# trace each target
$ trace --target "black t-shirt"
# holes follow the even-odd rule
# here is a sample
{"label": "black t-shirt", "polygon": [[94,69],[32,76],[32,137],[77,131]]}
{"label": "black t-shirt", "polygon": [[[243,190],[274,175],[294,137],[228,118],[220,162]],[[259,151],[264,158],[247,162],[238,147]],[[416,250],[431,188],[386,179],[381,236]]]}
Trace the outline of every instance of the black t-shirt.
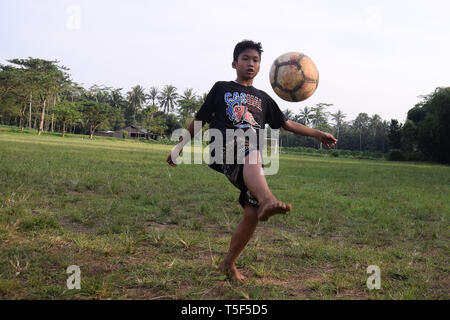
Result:
{"label": "black t-shirt", "polygon": [[221,130],[225,136],[225,129],[241,129],[245,130],[252,128],[259,133],[259,129],[264,129],[266,123],[273,129],[281,128],[286,120],[285,116],[276,103],[268,94],[251,86],[249,87],[241,85],[234,81],[218,81],[212,88],[208,94],[205,101],[195,116],[197,119],[205,121],[209,123],[211,128],[215,128]]}

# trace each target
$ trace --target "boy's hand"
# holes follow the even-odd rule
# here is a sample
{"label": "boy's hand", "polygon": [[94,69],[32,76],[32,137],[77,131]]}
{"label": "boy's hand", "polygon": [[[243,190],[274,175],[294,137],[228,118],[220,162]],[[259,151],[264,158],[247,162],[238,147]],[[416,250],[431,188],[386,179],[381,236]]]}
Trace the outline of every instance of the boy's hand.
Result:
{"label": "boy's hand", "polygon": [[172,166],[175,167],[178,165],[173,162],[171,154],[169,154],[166,160],[167,163]]}
{"label": "boy's hand", "polygon": [[336,145],[337,139],[332,135],[331,134],[320,131],[319,132],[316,138],[322,143],[328,147],[329,148],[330,148]]}
{"label": "boy's hand", "polygon": [[180,148],[177,144],[172,150],[171,152],[168,156],[166,160],[167,163],[172,166],[175,167],[177,166],[176,160],[179,156],[181,152]]}

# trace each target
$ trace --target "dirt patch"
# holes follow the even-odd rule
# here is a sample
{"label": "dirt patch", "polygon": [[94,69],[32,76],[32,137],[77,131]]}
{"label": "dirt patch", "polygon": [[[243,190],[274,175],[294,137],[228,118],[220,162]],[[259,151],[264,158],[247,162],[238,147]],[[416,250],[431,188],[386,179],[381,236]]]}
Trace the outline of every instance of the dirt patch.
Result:
{"label": "dirt patch", "polygon": [[259,285],[269,285],[281,288],[283,293],[293,299],[311,299],[312,290],[307,287],[304,282],[297,278],[287,280],[283,279],[279,279],[266,277],[262,277],[264,278],[259,278],[254,281]]}
{"label": "dirt patch", "polygon": [[159,231],[162,231],[170,229],[175,229],[180,227],[176,224],[163,222],[147,222],[145,223],[144,224],[144,229],[147,231],[151,229],[155,229]]}
{"label": "dirt patch", "polygon": [[433,294],[435,299],[449,299],[450,295],[450,276],[448,275],[443,278],[438,279],[440,280],[435,280],[433,285],[430,286],[430,291],[434,293]]}
{"label": "dirt patch", "polygon": [[77,222],[72,221],[72,219],[70,218],[64,218],[59,221],[59,225],[64,228],[70,230],[71,232],[78,233],[93,233],[94,230],[93,229],[82,224]]}
{"label": "dirt patch", "polygon": [[154,292],[148,288],[134,287],[130,287],[132,288],[126,288],[124,291],[124,296],[120,298],[122,299],[129,300],[135,300],[137,299],[142,300],[171,300],[175,299],[175,297],[170,295],[162,295],[156,292]]}

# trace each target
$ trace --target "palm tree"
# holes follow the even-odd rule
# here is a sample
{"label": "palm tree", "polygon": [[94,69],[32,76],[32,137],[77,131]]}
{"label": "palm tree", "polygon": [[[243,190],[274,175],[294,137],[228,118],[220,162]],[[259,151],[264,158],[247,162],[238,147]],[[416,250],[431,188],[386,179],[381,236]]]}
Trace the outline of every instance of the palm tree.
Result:
{"label": "palm tree", "polygon": [[[329,127],[328,123],[328,119],[329,113],[324,110],[333,104],[319,103],[319,104],[315,104],[317,105],[311,109],[313,113],[312,112],[311,122],[314,128],[320,130],[325,130]],[[320,141],[319,146],[321,150],[322,148],[322,144]]]}
{"label": "palm tree", "polygon": [[368,117],[367,113],[359,113],[357,117],[353,122],[353,126],[357,129],[359,130],[360,142],[360,151],[362,151],[362,131],[367,128],[369,120],[369,115]]}
{"label": "palm tree", "polygon": [[123,97],[121,92],[122,88],[118,88],[118,89],[111,90],[109,96],[109,103],[112,107],[120,110],[122,107],[125,101]]}
{"label": "palm tree", "polygon": [[163,108],[164,113],[168,113],[172,110],[173,110],[176,103],[178,97],[178,93],[176,92],[177,88],[171,85],[166,85],[159,94],[158,98],[159,102],[160,100],[161,108]]}
{"label": "palm tree", "polygon": [[143,105],[147,99],[147,95],[145,94],[143,86],[137,85],[131,88],[133,89],[126,94],[128,94],[127,99],[129,103],[129,105],[133,112],[133,125],[136,125],[136,117],[137,111],[142,109]]}
{"label": "palm tree", "polygon": [[157,98],[159,93],[159,89],[158,88],[153,86],[149,90],[149,94],[148,96],[151,101],[152,101],[152,105],[156,105],[155,102],[155,101]]}
{"label": "palm tree", "polygon": [[110,92],[112,88],[93,84],[86,93],[88,98],[93,101],[94,100],[97,102],[102,102],[104,103],[108,101],[109,97],[109,92]]}
{"label": "palm tree", "polygon": [[[336,137],[339,141],[339,136],[340,130],[344,122],[344,120],[346,116],[339,108],[338,111],[336,112],[337,113],[331,114],[333,121],[334,119],[336,130],[337,128],[337,137]],[[338,148],[336,142],[336,149]]]}
{"label": "palm tree", "polygon": [[199,102],[196,94],[192,88],[187,88],[177,101],[178,105],[179,106],[178,111],[181,117],[184,119],[192,117],[193,115],[200,107],[201,106]]}
{"label": "palm tree", "polygon": [[292,111],[293,110],[287,109],[283,111],[284,115],[287,121],[288,120],[294,120],[294,115]]}
{"label": "palm tree", "polygon": [[184,91],[183,95],[179,96],[179,100],[181,101],[186,100],[192,100],[196,99],[197,96],[193,90],[195,90],[192,88],[188,88]]}
{"label": "palm tree", "polygon": [[314,127],[315,128],[319,129],[328,125],[328,117],[329,113],[324,110],[328,107],[333,105],[332,104],[320,103],[311,109],[312,113],[313,111],[311,118],[311,122]]}
{"label": "palm tree", "polygon": [[382,121],[381,117],[377,114],[376,114],[369,118],[368,125],[369,128],[373,136],[375,136],[378,128],[382,123]]}
{"label": "palm tree", "polygon": [[203,93],[202,95],[198,97],[198,101],[201,107],[202,104],[203,105],[204,102],[206,101],[207,93]]}
{"label": "palm tree", "polygon": [[371,136],[371,140],[372,144],[371,147],[376,150],[383,149],[383,138],[384,134],[383,125],[383,121],[381,117],[377,114],[376,114],[369,118],[368,127]]}
{"label": "palm tree", "polygon": [[304,124],[305,125],[310,125],[312,117],[312,111],[310,107],[305,106],[301,112],[297,115],[295,120],[300,122]]}

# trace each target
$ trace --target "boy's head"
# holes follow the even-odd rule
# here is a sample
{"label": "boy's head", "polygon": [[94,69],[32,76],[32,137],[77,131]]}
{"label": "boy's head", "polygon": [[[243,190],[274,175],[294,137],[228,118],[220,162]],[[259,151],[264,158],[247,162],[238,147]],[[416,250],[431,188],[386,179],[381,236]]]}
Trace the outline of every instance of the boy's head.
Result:
{"label": "boy's head", "polygon": [[239,55],[246,50],[251,49],[253,49],[257,51],[259,55],[260,60],[261,58],[261,53],[263,52],[261,43],[259,42],[257,43],[253,41],[249,40],[243,40],[236,45],[234,49],[233,56],[233,62],[238,62]]}
{"label": "boy's head", "polygon": [[253,79],[259,72],[260,68],[261,53],[263,52],[261,43],[256,43],[250,40],[243,40],[236,45],[234,50],[233,57],[232,67],[236,70],[238,79],[247,80]]}

